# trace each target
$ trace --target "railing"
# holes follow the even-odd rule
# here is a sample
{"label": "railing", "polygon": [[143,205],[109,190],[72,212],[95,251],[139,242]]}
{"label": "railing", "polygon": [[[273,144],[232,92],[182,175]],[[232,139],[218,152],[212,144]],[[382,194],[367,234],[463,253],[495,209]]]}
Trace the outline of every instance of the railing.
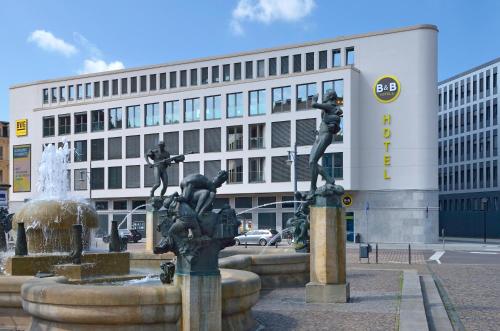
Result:
{"label": "railing", "polygon": [[249,182],[251,183],[260,182],[264,182],[265,180],[264,172],[262,171],[249,171]]}

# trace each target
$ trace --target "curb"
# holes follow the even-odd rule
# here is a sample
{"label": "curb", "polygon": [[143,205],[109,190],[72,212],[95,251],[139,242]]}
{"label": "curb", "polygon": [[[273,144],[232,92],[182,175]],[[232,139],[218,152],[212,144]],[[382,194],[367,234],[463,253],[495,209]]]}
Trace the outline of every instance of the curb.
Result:
{"label": "curb", "polygon": [[453,328],[436,285],[432,276],[428,275],[420,277],[424,302],[425,310],[428,319],[430,331],[453,331]]}
{"label": "curb", "polygon": [[402,293],[399,316],[399,331],[413,331],[417,330],[422,331],[429,331],[424,305],[419,276],[416,270],[404,270],[403,286]]}

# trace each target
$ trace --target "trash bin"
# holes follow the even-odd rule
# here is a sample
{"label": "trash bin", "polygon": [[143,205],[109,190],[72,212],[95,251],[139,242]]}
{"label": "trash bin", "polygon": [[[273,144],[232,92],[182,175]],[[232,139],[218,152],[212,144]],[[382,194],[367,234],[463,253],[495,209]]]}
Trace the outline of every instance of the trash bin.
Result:
{"label": "trash bin", "polygon": [[361,244],[359,248],[359,258],[369,258],[370,246],[371,245]]}

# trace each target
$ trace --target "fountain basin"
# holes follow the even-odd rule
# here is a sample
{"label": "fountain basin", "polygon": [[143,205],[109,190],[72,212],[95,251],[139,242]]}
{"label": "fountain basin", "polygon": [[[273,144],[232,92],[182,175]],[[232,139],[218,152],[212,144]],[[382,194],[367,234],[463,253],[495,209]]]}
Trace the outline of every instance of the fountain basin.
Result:
{"label": "fountain basin", "polygon": [[89,244],[90,236],[90,229],[98,226],[98,219],[97,214],[93,208],[89,204],[82,202],[70,200],[32,200],[25,204],[15,215],[13,219],[14,227],[19,223],[23,222],[25,224],[28,248],[29,253],[40,253],[67,252],[71,251],[71,233],[73,224],[83,224],[83,237],[84,247]]}

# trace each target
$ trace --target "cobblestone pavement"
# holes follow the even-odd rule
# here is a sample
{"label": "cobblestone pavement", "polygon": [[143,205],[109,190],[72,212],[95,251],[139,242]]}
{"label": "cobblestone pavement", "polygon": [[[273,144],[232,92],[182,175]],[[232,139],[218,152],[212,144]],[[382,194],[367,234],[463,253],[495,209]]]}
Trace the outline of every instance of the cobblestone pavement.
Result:
{"label": "cobblestone pavement", "polygon": [[445,289],[446,295],[452,305],[451,316],[458,316],[459,322],[455,324],[455,329],[475,330],[479,330],[483,331],[500,329],[500,265],[485,265],[433,264],[429,266]]}
{"label": "cobblestone pavement", "polygon": [[[409,255],[408,250],[398,249],[379,249],[378,256],[378,264],[409,264]],[[359,249],[347,248],[347,263],[350,264],[360,263],[359,259]],[[411,251],[411,264],[425,264],[424,251]],[[372,253],[370,253],[370,263],[376,263],[376,256],[375,249],[376,248],[372,247]],[[362,259],[361,263],[367,263],[367,259]]]}
{"label": "cobblestone pavement", "polygon": [[253,311],[255,317],[265,330],[359,330],[396,330],[397,324],[401,272],[388,270],[349,270],[348,275],[351,291],[351,302],[346,304],[305,304],[305,288],[291,288],[262,291],[261,296]]}

